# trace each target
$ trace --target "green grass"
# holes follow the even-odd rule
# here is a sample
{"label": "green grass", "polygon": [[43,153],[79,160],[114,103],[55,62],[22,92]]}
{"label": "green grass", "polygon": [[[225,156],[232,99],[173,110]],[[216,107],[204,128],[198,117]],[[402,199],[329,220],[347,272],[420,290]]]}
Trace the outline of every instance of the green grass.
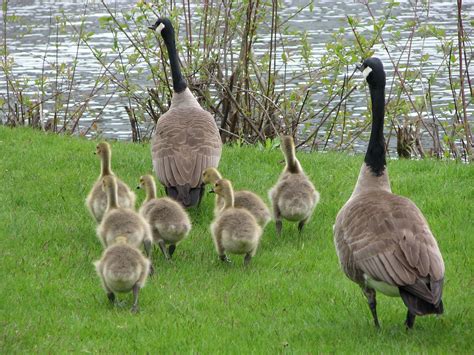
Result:
{"label": "green grass", "polygon": [[[232,256],[233,264],[225,266],[219,262],[208,230],[212,217],[213,195],[206,195],[201,209],[190,211],[193,227],[189,238],[178,247],[173,262],[167,263],[157,251],[154,255],[156,275],[150,279],[140,295],[141,314],[130,314],[131,295],[121,295],[122,306],[114,309],[108,303],[92,264],[102,254],[101,246],[95,234],[95,226],[83,202],[99,171],[99,162],[93,153],[96,142],[40,133],[27,129],[11,129],[0,127],[0,268],[1,272],[0,319],[1,330],[0,353],[97,352],[207,353],[340,352],[438,352],[473,353],[474,247],[474,166],[454,162],[422,161],[389,161],[389,169],[393,191],[411,198],[423,211],[439,243],[446,265],[446,276],[444,298],[446,313],[441,317],[418,317],[413,331],[407,333],[403,325],[406,309],[401,300],[380,296],[377,302],[382,329],[376,332],[365,299],[357,286],[349,281],[340,270],[332,239],[332,228],[337,212],[352,192],[363,157],[340,154],[299,154],[300,161],[321,193],[321,202],[303,234],[298,236],[295,224],[284,223],[282,239],[276,237],[274,223],[267,225],[259,251],[248,269],[242,266],[242,257]],[[225,147],[219,170],[239,188],[253,189],[267,200],[267,191],[276,180],[282,167],[280,151],[259,151],[253,148]],[[113,170],[132,187],[136,186],[140,174],[152,172],[149,145],[113,143]],[[138,200],[143,200],[143,192],[139,191]]]}

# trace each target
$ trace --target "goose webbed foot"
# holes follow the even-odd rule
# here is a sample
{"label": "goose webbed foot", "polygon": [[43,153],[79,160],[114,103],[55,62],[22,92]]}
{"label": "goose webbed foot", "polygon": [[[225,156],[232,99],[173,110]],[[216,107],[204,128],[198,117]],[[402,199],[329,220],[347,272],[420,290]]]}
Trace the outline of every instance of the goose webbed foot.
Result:
{"label": "goose webbed foot", "polygon": [[408,310],[407,312],[407,316],[405,322],[406,329],[408,330],[413,328],[415,321],[416,315],[412,313]]}

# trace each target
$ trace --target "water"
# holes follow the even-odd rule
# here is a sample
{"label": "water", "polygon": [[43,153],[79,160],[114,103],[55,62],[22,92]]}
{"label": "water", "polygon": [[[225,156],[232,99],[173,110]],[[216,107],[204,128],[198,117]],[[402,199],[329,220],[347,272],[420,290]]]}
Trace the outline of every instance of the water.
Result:
{"label": "water", "polygon": [[[9,1],[8,12],[18,17],[19,21],[15,23],[9,22],[7,30],[7,37],[10,52],[15,62],[13,72],[17,78],[29,78],[33,80],[41,76],[44,60],[51,65],[57,61],[71,64],[78,49],[78,59],[72,103],[83,101],[94,87],[94,79],[102,69],[88,48],[84,46],[76,47],[76,43],[72,38],[73,31],[70,26],[66,26],[67,32],[59,34],[58,58],[56,58],[55,37],[55,28],[51,24],[51,19],[63,11],[76,27],[80,25],[80,17],[84,11],[84,1],[22,0]],[[311,46],[311,54],[316,60],[325,53],[325,43],[331,40],[331,35],[335,29],[344,26],[348,37],[353,35],[346,22],[346,16],[359,16],[367,30],[373,30],[368,26],[369,16],[364,6],[358,2],[340,1],[316,1],[313,14],[308,7],[288,22],[297,29],[307,31]],[[132,138],[128,116],[123,107],[128,104],[127,99],[116,94],[110,91],[101,90],[88,104],[88,109],[80,120],[79,128],[83,131],[97,120],[97,126],[105,137],[128,140]],[[97,19],[107,14],[100,1],[89,1],[86,15],[86,29],[95,32],[90,44],[95,48],[110,49],[113,38],[111,34],[99,27]],[[452,1],[433,1],[430,6],[430,23],[445,30],[448,35],[453,37],[457,34],[456,2]],[[427,76],[436,71],[442,63],[442,56],[436,51],[439,42],[436,38],[415,36],[413,42],[412,63],[418,63],[417,59],[424,53],[430,54],[430,64],[423,67],[423,75]],[[446,86],[448,74],[444,73],[432,88],[434,106],[436,110],[451,100],[451,93]],[[364,90],[358,90],[348,100],[347,109],[354,113],[353,118],[357,119],[367,108],[367,98]],[[396,19],[389,22],[397,27],[404,25],[406,21],[413,18],[410,2],[402,0],[394,12]],[[384,61],[389,87],[393,76],[393,68],[387,55],[381,46],[377,46],[374,53]],[[287,0],[281,13],[283,19],[297,11],[298,7],[305,5],[308,1],[294,0]],[[256,54],[264,54],[268,49],[269,35],[261,34],[255,45]],[[113,0],[107,4],[114,10],[125,10],[133,6],[137,1]],[[463,12],[468,20],[474,18],[474,0],[464,2]],[[287,70],[297,70],[302,66],[301,58],[295,55]],[[3,71],[0,75],[0,95],[6,95],[6,81]],[[410,31],[406,29],[401,31],[400,48],[404,45]],[[451,123],[452,114],[437,112],[440,119]],[[371,5],[376,17],[382,15],[382,6]],[[354,150],[363,150],[364,141],[356,140]],[[318,137],[318,143],[323,144],[325,140],[325,126]],[[50,118],[53,110],[45,104],[45,119]],[[398,59],[400,50],[392,47],[391,52],[394,59]],[[32,33],[25,33],[24,23],[32,25]],[[423,135],[428,147],[432,146],[426,131]],[[289,48],[299,51],[299,44],[295,41]],[[422,86],[415,88],[415,93],[421,96],[422,90]],[[470,30],[469,21],[465,21],[466,30]],[[36,95],[36,92],[29,91],[24,94]],[[473,126],[472,111],[470,111],[470,121]],[[384,33],[384,39],[388,41],[389,35]],[[313,89],[317,98],[317,88]],[[4,36],[2,27],[2,42]],[[425,16],[427,12],[420,12]],[[355,80],[362,81],[361,77]]]}

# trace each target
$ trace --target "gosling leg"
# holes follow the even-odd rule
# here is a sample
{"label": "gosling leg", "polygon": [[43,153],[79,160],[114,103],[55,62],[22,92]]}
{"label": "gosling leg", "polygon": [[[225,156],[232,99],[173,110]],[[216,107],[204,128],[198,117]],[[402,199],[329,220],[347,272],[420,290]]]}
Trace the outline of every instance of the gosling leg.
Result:
{"label": "gosling leg", "polygon": [[249,265],[249,264],[251,261],[252,257],[251,253],[247,253],[244,258],[244,264],[245,266]]}
{"label": "gosling leg", "polygon": [[144,245],[145,253],[149,260],[150,260],[150,265],[149,274],[151,277],[154,273],[154,267],[152,261],[152,241],[149,239],[144,241]]}
{"label": "gosling leg", "polygon": [[231,263],[231,260],[225,255],[227,254],[223,254],[219,256],[220,260],[223,262],[227,263]]}
{"label": "gosling leg", "polygon": [[171,258],[175,251],[176,247],[176,245],[175,244],[171,244],[168,249],[168,250],[170,257]]}
{"label": "gosling leg", "polygon": [[278,206],[277,199],[276,197],[272,197],[272,205],[275,223],[277,235],[280,236],[281,236],[282,227],[282,223],[281,212]]}
{"label": "gosling leg", "polygon": [[167,260],[171,260],[169,259],[171,258],[166,247],[164,240],[159,240],[158,244],[163,254]]}
{"label": "gosling leg", "polygon": [[108,298],[110,303],[113,304],[115,303],[115,294],[112,292],[107,292],[107,296]]}
{"label": "gosling leg", "polygon": [[133,292],[134,300],[131,310],[132,313],[138,313],[139,311],[138,297],[139,293],[139,288],[138,284],[135,284],[133,288]]}
{"label": "gosling leg", "polygon": [[307,219],[305,219],[301,220],[298,224],[298,230],[301,235],[301,233],[304,227],[306,222],[307,222]]}
{"label": "gosling leg", "polygon": [[281,236],[282,226],[282,221],[280,220],[276,220],[276,223],[275,221],[277,235],[280,237]]}
{"label": "gosling leg", "polygon": [[367,287],[362,289],[364,293],[367,298],[369,307],[373,316],[374,324],[376,328],[380,328],[380,326],[377,315],[376,306],[376,293],[374,289],[368,288]]}

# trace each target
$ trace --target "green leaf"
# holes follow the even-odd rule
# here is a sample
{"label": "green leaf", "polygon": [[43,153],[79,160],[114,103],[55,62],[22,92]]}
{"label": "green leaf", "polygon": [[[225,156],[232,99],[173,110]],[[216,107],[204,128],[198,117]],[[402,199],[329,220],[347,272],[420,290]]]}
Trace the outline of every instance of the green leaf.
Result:
{"label": "green leaf", "polygon": [[98,18],[99,25],[103,28],[107,26],[112,20],[112,17],[110,16],[103,16]]}

